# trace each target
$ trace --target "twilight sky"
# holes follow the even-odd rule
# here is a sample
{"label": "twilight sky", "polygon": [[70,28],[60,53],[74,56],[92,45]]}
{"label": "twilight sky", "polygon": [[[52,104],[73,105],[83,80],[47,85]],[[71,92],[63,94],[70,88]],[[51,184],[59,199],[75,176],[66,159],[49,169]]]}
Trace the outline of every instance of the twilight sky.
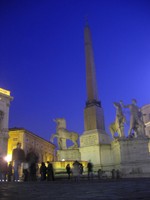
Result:
{"label": "twilight sky", "polygon": [[[87,99],[86,92],[85,69],[84,41],[83,34],[85,22],[85,16],[88,16],[89,25],[91,29],[96,70],[99,98],[100,99],[104,110],[106,130],[109,134],[108,125],[115,120],[115,110],[113,106],[114,101],[124,100],[124,104],[130,104],[132,98],[137,99],[138,105],[142,106],[150,103],[150,94],[149,90],[150,74],[150,0],[12,0],[0,0],[0,87],[9,90],[14,99],[11,103],[10,112],[9,127],[22,127],[48,140],[51,134],[56,132],[56,126],[53,120],[54,118],[65,117],[67,122],[67,129],[83,134],[84,128],[84,117],[83,113]],[[126,116],[129,117],[129,113],[126,109]]]}

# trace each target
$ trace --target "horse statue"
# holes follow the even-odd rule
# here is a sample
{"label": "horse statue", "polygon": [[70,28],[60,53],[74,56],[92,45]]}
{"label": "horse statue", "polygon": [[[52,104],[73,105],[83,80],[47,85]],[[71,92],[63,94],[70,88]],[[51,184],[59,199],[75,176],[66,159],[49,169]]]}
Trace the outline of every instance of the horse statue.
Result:
{"label": "horse statue", "polygon": [[113,138],[115,137],[114,134],[117,133],[118,133],[118,137],[124,137],[124,124],[126,120],[124,114],[123,116],[122,108],[120,103],[114,102],[113,104],[116,109],[116,117],[115,122],[111,123],[109,127],[111,133]]}
{"label": "horse statue", "polygon": [[69,147],[71,149],[77,148],[78,147],[78,143],[77,143],[79,135],[75,132],[69,131],[66,129],[66,120],[63,118],[57,118],[53,121],[55,121],[57,125],[56,129],[56,133],[51,135],[50,141],[53,142],[53,140],[56,136],[57,137],[57,141],[59,149],[67,149],[66,142],[66,140],[71,140],[73,142],[73,146]]}

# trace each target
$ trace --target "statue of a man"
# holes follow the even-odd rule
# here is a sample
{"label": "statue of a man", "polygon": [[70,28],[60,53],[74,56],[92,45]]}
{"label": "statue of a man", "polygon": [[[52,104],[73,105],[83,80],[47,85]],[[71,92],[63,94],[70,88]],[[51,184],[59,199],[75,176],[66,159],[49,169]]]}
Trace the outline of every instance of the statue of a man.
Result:
{"label": "statue of a man", "polygon": [[145,127],[142,116],[142,112],[141,112],[139,107],[135,104],[137,104],[137,101],[134,99],[132,99],[132,103],[128,105],[123,105],[123,102],[122,104],[124,108],[129,108],[130,110],[130,127],[128,133],[128,135],[132,135],[132,132],[133,130],[136,135],[137,133],[137,137],[139,135],[145,135]]}

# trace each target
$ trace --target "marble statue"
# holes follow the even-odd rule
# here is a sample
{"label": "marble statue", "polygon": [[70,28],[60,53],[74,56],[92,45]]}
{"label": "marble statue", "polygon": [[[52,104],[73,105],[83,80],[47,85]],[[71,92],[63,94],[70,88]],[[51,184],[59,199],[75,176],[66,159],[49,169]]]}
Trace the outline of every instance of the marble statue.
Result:
{"label": "marble statue", "polygon": [[119,138],[120,137],[124,137],[124,124],[126,120],[122,110],[121,104],[116,102],[113,103],[113,104],[116,109],[116,115],[115,122],[112,123],[109,128],[111,133],[114,139],[114,134],[117,133],[118,133]]}
{"label": "marble statue", "polygon": [[69,149],[73,149],[78,147],[78,143],[77,143],[79,135],[75,132],[69,131],[66,129],[66,120],[63,118],[58,118],[53,121],[55,121],[57,125],[56,129],[56,133],[54,134],[52,134],[50,141],[53,142],[53,140],[56,136],[57,138],[57,140],[58,146],[60,150],[63,149],[67,149],[66,144],[66,140],[70,140],[74,143],[73,146],[69,147]]}
{"label": "marble statue", "polygon": [[129,136],[132,136],[132,131],[136,137],[137,136],[145,135],[145,125],[144,125],[142,113],[140,109],[136,104],[137,104],[137,101],[134,99],[132,99],[132,103],[127,105],[124,105],[122,101],[122,106],[125,108],[129,108],[130,112],[130,127],[128,133]]}

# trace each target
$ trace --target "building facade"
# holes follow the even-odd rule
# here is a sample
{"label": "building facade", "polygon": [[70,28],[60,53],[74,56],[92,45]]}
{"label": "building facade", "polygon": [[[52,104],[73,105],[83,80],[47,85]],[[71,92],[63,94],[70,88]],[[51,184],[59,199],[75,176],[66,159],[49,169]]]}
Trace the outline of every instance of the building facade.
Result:
{"label": "building facade", "polygon": [[56,146],[50,142],[45,140],[42,138],[27,130],[23,128],[12,128],[10,129],[9,130],[8,148],[7,155],[7,160],[10,161],[11,161],[12,157],[12,152],[14,148],[16,148],[17,143],[20,142],[21,142],[22,146],[21,146],[25,153],[26,154],[28,153],[30,148],[32,147],[37,155],[39,159],[39,163],[44,162],[50,161],[51,162],[55,160],[55,150]]}
{"label": "building facade", "polygon": [[2,88],[0,88],[0,155],[1,157],[5,157],[7,154],[7,145],[9,136],[8,133],[8,129],[9,115],[9,111],[10,103],[13,99],[14,98],[10,96],[10,91],[8,90],[6,90]]}
{"label": "building facade", "polygon": [[141,110],[143,114],[143,120],[145,124],[145,131],[146,135],[150,138],[150,104],[146,104],[148,105],[144,105],[141,109]]}

